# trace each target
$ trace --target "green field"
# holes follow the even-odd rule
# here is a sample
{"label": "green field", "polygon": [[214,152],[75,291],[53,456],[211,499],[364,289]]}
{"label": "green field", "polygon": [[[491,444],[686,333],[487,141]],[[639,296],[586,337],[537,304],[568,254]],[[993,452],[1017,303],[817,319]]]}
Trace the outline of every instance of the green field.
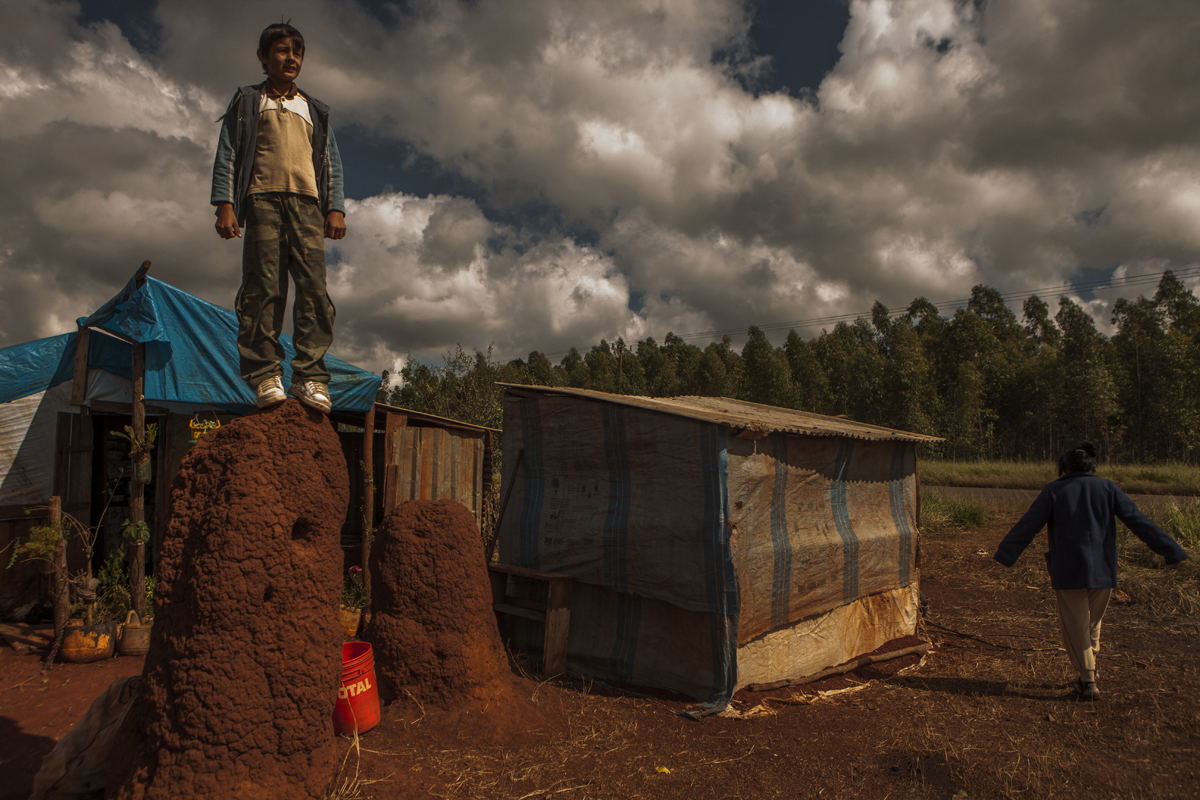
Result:
{"label": "green field", "polygon": [[[931,487],[940,486],[989,488],[1039,489],[1057,477],[1056,464],[1051,462],[977,461],[950,461],[923,459],[919,463],[922,485]],[[1162,494],[1200,496],[1200,467],[1177,463],[1166,463],[1157,465],[1098,465],[1097,474],[1113,480],[1128,494]]]}

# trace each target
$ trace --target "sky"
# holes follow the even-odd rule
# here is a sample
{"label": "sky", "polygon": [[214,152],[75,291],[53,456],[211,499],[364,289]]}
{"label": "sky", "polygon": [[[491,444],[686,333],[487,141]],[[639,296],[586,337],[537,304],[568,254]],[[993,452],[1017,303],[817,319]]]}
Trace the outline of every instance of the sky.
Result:
{"label": "sky", "polygon": [[[1200,265],[1200,4],[1192,0],[519,0],[413,0],[409,2],[190,0],[0,0],[0,184],[5,226],[0,236],[0,347],[75,329],[75,321],[112,296],[147,258],[155,277],[230,308],[240,281],[240,242],[219,240],[208,200],[219,117],[237,86],[262,80],[254,52],[263,26],[289,17],[308,43],[299,86],[329,104],[347,174],[347,238],[328,245],[330,295],[338,309],[333,354],[373,371],[398,368],[408,356],[435,361],[458,345],[506,359],[624,338],[626,342],[868,312],[875,300],[895,310],[921,295],[936,303],[965,298],[977,283],[1015,292]],[[1115,292],[1072,293],[1104,327]]]}

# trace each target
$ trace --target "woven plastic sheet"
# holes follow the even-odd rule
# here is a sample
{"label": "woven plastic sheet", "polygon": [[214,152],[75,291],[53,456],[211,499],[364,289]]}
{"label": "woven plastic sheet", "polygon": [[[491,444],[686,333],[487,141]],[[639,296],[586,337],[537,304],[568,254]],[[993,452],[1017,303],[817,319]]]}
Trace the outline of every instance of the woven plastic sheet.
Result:
{"label": "woven plastic sheet", "polygon": [[[727,426],[599,400],[510,388],[505,399],[503,492],[513,488],[500,533],[500,561],[575,577],[568,661],[572,671],[677,691],[720,705],[742,684],[737,667],[744,648],[756,682],[793,678],[811,662],[853,657],[915,630],[916,477],[914,443],[781,434],[741,439]],[[520,625],[524,645],[536,652],[541,648],[536,626]],[[840,663],[821,663],[810,672]]]}

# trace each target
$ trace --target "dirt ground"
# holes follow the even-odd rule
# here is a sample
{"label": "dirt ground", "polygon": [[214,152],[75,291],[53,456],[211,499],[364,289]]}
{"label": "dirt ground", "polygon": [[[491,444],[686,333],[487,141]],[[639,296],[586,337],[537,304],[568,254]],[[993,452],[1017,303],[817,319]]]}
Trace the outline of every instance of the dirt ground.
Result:
{"label": "dirt ground", "polygon": [[[906,656],[806,687],[737,695],[730,715],[692,722],[676,712],[696,706],[680,699],[641,696],[593,683],[529,680],[528,692],[553,721],[540,731],[517,730],[492,720],[429,714],[403,718],[385,711],[383,722],[354,744],[344,739],[343,780],[363,780],[349,797],[610,800],[641,798],[750,798],[839,797],[886,798],[1195,798],[1200,791],[1200,618],[1157,614],[1148,602],[1113,604],[1106,617],[1100,660],[1102,700],[1084,704],[1068,698],[1069,665],[1058,645],[1053,599],[1036,543],[1010,571],[990,560],[995,544],[1019,514],[1014,510],[973,533],[924,534],[921,546],[921,580],[928,609],[923,632],[935,647],[926,657]],[[6,650],[0,658],[0,800],[25,797],[39,759],[108,682],[141,666],[135,659],[57,668],[41,677],[35,657]]]}

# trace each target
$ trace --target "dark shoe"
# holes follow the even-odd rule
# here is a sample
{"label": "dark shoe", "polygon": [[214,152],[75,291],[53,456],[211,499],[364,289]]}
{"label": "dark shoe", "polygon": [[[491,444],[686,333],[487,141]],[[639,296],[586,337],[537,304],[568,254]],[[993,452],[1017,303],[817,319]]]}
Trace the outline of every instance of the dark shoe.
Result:
{"label": "dark shoe", "polygon": [[327,415],[331,409],[331,402],[327,387],[321,383],[312,380],[294,383],[288,392],[297,398],[303,403]]}
{"label": "dark shoe", "polygon": [[1076,696],[1078,700],[1095,701],[1100,700],[1100,693],[1094,682],[1085,682],[1081,680],[1077,680],[1071,687],[1071,693]]}

